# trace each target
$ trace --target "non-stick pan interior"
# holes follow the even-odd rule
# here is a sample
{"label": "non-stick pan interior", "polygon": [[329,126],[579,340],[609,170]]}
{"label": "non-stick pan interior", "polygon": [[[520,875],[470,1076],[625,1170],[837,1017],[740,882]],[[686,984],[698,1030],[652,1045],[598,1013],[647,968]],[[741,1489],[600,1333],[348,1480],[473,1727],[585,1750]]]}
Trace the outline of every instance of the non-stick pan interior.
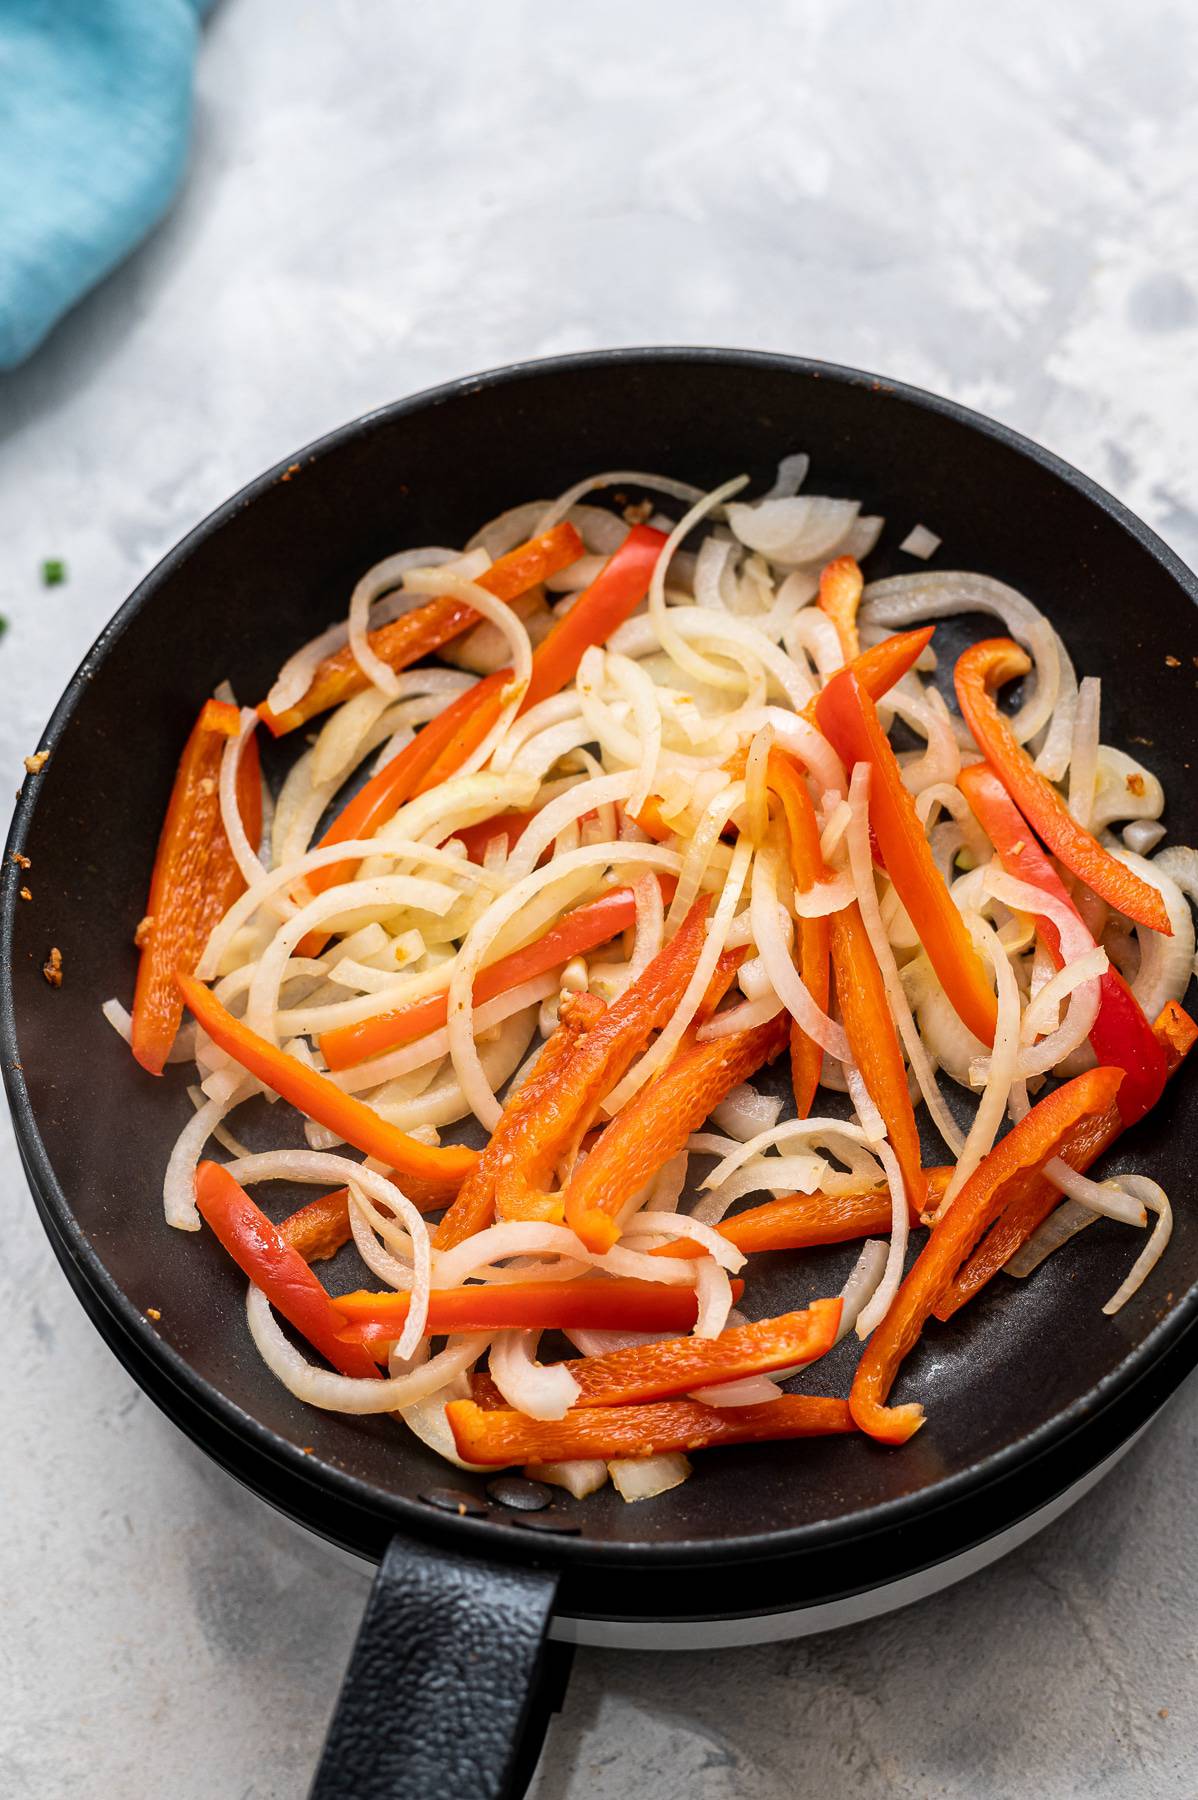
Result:
{"label": "non-stick pan interior", "polygon": [[[1081,671],[1103,678],[1103,740],[1133,749],[1165,782],[1170,842],[1198,840],[1192,765],[1198,761],[1194,614],[1191,579],[1102,496],[998,429],[888,384],[777,359],[684,352],[579,359],[476,381],[383,412],[334,436],[232,502],[160,566],[89,658],[57,719],[52,755],[20,813],[15,840],[33,866],[4,869],[18,1070],[7,1069],[26,1151],[45,1200],[95,1256],[87,1278],[162,1316],[155,1331],[193,1373],[203,1404],[235,1407],[324,1466],[369,1484],[381,1510],[405,1516],[404,1502],[447,1480],[446,1468],[390,1419],[358,1420],[305,1409],[269,1376],[247,1339],[241,1279],[207,1233],[186,1237],[163,1225],[159,1189],[169,1147],[191,1110],[181,1070],[155,1082],[138,1070],[99,1012],[106,997],[130,998],[150,861],[178,753],[201,700],[224,677],[246,701],[260,698],[287,652],[344,611],[355,576],[381,555],[412,544],[457,543],[502,507],[554,493],[589,470],[656,469],[707,486],[745,469],[761,492],[781,455],[803,448],[813,456],[810,490],[855,496],[888,520],[870,575],[918,567],[895,546],[921,520],[945,540],[934,566],[983,570],[1024,590],[1054,618]],[[1100,1311],[1140,1246],[1126,1230],[1100,1223],[1024,1284],[1002,1278],[949,1326],[932,1325],[904,1369],[897,1396],[925,1402],[929,1424],[898,1453],[855,1438],[723,1452],[703,1457],[693,1479],[666,1499],[627,1507],[608,1490],[576,1508],[583,1535],[561,1545],[566,1557],[593,1547],[721,1542],[859,1516],[972,1470],[1054,1422],[1077,1421],[1093,1393],[1170,1314],[1147,1356],[1188,1316],[1183,1299],[1198,1277],[1198,1227],[1188,1200],[1198,1135],[1185,1074],[1157,1111],[1122,1144],[1108,1166],[1152,1172],[1174,1195],[1175,1233],[1166,1258],[1133,1303],[1113,1320]],[[837,1290],[856,1253],[850,1247],[754,1261],[748,1301],[756,1314]],[[856,1351],[850,1342],[808,1375],[804,1387],[844,1392]],[[51,945],[62,950],[64,983],[53,990],[40,973]],[[246,1129],[278,1142],[280,1119],[263,1111]],[[277,1217],[296,1201],[279,1188],[259,1190]],[[942,629],[946,644],[991,622]]]}

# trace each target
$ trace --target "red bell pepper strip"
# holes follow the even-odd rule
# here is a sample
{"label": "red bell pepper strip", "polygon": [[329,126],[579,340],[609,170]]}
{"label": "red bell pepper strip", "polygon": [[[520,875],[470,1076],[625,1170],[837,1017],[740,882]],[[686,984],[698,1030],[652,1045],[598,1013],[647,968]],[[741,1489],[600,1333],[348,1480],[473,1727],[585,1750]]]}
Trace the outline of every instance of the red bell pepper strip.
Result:
{"label": "red bell pepper strip", "polygon": [[458,828],[453,833],[453,839],[462,843],[471,862],[481,864],[489,844],[497,838],[503,840],[509,853],[537,814],[537,810],[525,811],[510,810],[472,825]]}
{"label": "red bell pepper strip", "polygon": [[834,622],[845,663],[850,662],[859,655],[860,648],[856,620],[863,589],[863,577],[859,566],[852,556],[842,556],[828,563],[820,573],[818,607]]}
{"label": "red bell pepper strip", "polygon": [[[794,1250],[888,1234],[892,1219],[890,1193],[885,1186],[844,1194],[811,1193],[781,1196],[722,1221],[715,1229],[735,1247],[748,1254],[763,1251]],[[929,1206],[941,1198],[952,1175],[953,1166],[939,1166],[921,1171]],[[650,1254],[692,1258],[704,1253],[695,1241],[680,1239],[656,1247]]]}
{"label": "red bell pepper strip", "polygon": [[[490,699],[502,690],[506,675],[491,675],[461,694],[436,718],[428,722],[402,751],[385,764],[350,800],[319,839],[318,849],[345,840],[371,838],[404,804],[420,791],[423,780],[442,754],[459,742],[472,717],[489,706]],[[313,870],[305,879],[309,891],[313,895],[351,879],[357,862],[348,861]]]}
{"label": "red bell pepper strip", "polygon": [[[1118,1104],[1125,1124],[1130,1125],[1150,1110],[1162,1093],[1166,1075],[1165,1053],[1127,983],[1112,966],[1100,978],[1100,1004],[1089,1039],[1100,1064],[1123,1067],[1126,1078],[1119,1091]],[[961,770],[958,783],[1008,873],[1065,905],[1082,922],[1070,896],[1052,864],[992,768],[982,762]],[[1058,966],[1062,963],[1059,928],[1051,919],[1037,915],[1037,930]]]}
{"label": "red bell pepper strip", "polygon": [[[225,744],[241,730],[237,707],[212,699],[205,703],[183,751],[158,844],[145,916],[138,934],[141,950],[133,1008],[131,1043],[134,1056],[146,1071],[160,1076],[182,1019],[182,1002],[174,981],[176,969],[193,972],[213,927],[246,886],[220,821],[219,774]],[[256,846],[261,830],[261,785],[256,741],[251,737],[242,750],[237,783],[238,809],[250,843]]]}
{"label": "red bell pepper strip", "polygon": [[[605,642],[614,630],[630,616],[647,592],[652,572],[665,541],[663,534],[646,526],[635,526],[596,579],[554,625],[533,653],[530,683],[518,709],[520,714],[562,690],[574,677],[585,650]],[[500,715],[503,703],[502,694],[493,694],[471,721],[471,739],[459,749],[448,748],[425,776],[420,791],[426,791],[449,777]],[[500,672],[510,681],[511,669]]]}
{"label": "red bell pepper strip", "polygon": [[462,1460],[498,1467],[579,1459],[627,1459],[727,1445],[844,1433],[855,1429],[845,1401],[788,1394],[763,1404],[719,1410],[693,1401],[680,1400],[624,1407],[591,1407],[572,1410],[560,1421],[535,1420],[511,1410],[484,1410],[471,1400],[449,1402],[445,1412]]}
{"label": "red bell pepper strip", "polygon": [[[547,1195],[558,1164],[571,1160],[597,1115],[604,1096],[620,1080],[653,1031],[661,1029],[674,1012],[692,974],[703,945],[709,899],[701,895],[679,929],[638,978],[589,1028],[573,1032],[571,1024],[586,996],[576,996],[562,1015],[568,1033],[562,1058],[551,1074],[543,1072],[544,1056],[495,1130],[477,1169],[439,1225],[434,1243],[445,1250],[492,1221],[501,1191],[504,1197],[503,1217],[529,1216],[529,1196]],[[534,1216],[555,1217],[548,1209]]]}
{"label": "red bell pepper strip", "polygon": [[[640,1332],[688,1330],[698,1316],[695,1289],[631,1278],[583,1277],[578,1280],[478,1283],[430,1292],[427,1335],[506,1329],[598,1329]],[[407,1293],[360,1290],[338,1298],[336,1306],[344,1316],[340,1326],[343,1337],[382,1355],[402,1333],[411,1299]],[[743,1283],[737,1283],[737,1298],[743,1291]]]}
{"label": "red bell pepper strip", "polygon": [[205,1160],[198,1167],[195,1184],[197,1209],[232,1258],[272,1305],[343,1375],[359,1378],[378,1378],[374,1360],[361,1345],[343,1343],[337,1334],[344,1329],[344,1317],[295,1247],[290,1246],[256,1204],[220,1164]]}
{"label": "red bell pepper strip", "polygon": [[585,651],[594,645],[605,644],[617,627],[629,618],[648,592],[650,580],[666,540],[665,535],[647,525],[635,525],[592,584],[577,599],[563,619],[558,620],[534,653],[532,679],[521,706],[524,711],[564,689],[574,677]]}
{"label": "red bell pepper strip", "polygon": [[[936,1306],[936,1316],[946,1320],[985,1286],[1049,1216],[1061,1201],[1060,1190],[1044,1176],[1037,1174],[1012,1192],[995,1224],[957,1275]],[[1062,1154],[1067,1165],[1083,1174],[1121,1134],[1126,1124],[1119,1104],[1123,1089],[1105,1113],[1084,1123]],[[1198,1038],[1198,1027],[1175,1001],[1168,1002],[1151,1029],[1161,1047],[1169,1078],[1178,1070]]]}
{"label": "red bell pepper strip", "polygon": [[1060,793],[1035,767],[994,700],[993,689],[1030,671],[1031,661],[1023,649],[1011,639],[991,639],[975,644],[958,658],[953,676],[961,711],[981,751],[1033,829],[1053,853],[1081,881],[1117,911],[1167,936],[1172,932],[1161,894],[1107,851],[1073,817]]}
{"label": "red bell pepper strip", "polygon": [[394,1171],[406,1196],[415,1204],[430,1210],[449,1201],[478,1160],[477,1152],[458,1146],[433,1147],[421,1143],[387,1122],[362,1101],[341,1091],[332,1081],[253,1032],[244,1022],[233,1017],[209,989],[192,977],[179,976],[179,986],[189,1009],[216,1045],[260,1081],[305,1114]]}
{"label": "red bell pepper strip", "polygon": [[[482,969],[473,986],[475,1006],[568,962],[573,957],[607,942],[635,922],[635,896],[631,887],[620,887],[569,913],[540,939]],[[446,1024],[449,989],[445,989],[398,1009],[379,1014],[356,1024],[331,1029],[320,1037],[321,1052],[331,1069],[343,1069],[412,1041]]]}
{"label": "red bell pepper strip", "polygon": [[825,686],[816,703],[816,721],[848,766],[864,761],[871,765],[869,811],[886,868],[950,1001],[966,1026],[985,1044],[992,1045],[997,1021],[996,1001],[987,973],[933,857],[912,796],[903,783],[900,766],[878,719],[876,707],[849,671],[841,671]]}
{"label": "red bell pepper strip", "polygon": [[1124,1072],[1098,1067],[1060,1087],[1030,1110],[992,1150],[966,1182],[934,1228],[887,1313],[867,1343],[852,1383],[849,1402],[856,1425],[880,1442],[903,1443],[924,1423],[924,1409],[917,1402],[888,1407],[887,1399],[901,1364],[967,1257],[1004,1208],[1013,1190],[1054,1156],[1065,1152],[1077,1131],[1112,1108]]}
{"label": "red bell pepper strip", "polygon": [[852,1054],[865,1086],[886,1125],[887,1135],[899,1164],[912,1220],[917,1222],[926,1202],[920,1144],[903,1056],[882,977],[856,901],[829,918],[831,949],[841,1016]]}
{"label": "red bell pepper strip", "polygon": [[352,1234],[349,1217],[349,1189],[341,1188],[319,1197],[302,1207],[279,1223],[277,1228],[280,1236],[308,1262],[332,1258],[348,1241]]}
{"label": "red bell pepper strip", "polygon": [[[790,869],[796,891],[806,893],[827,874],[820,848],[820,832],[804,776],[797,761],[781,749],[770,750],[766,780],[781,802],[786,825]],[[826,1013],[829,999],[829,925],[827,917],[798,919],[798,970],[816,1005]],[[790,1027],[791,1073],[797,1118],[808,1117],[819,1084],[823,1055],[822,1049],[792,1020]]]}
{"label": "red bell pepper strip", "polygon": [[[571,1409],[629,1405],[684,1396],[694,1389],[805,1365],[826,1354],[834,1345],[843,1305],[840,1297],[817,1300],[806,1309],[726,1330],[714,1339],[682,1337],[570,1360],[563,1363],[581,1391]],[[508,1405],[487,1375],[476,1379],[472,1398],[488,1409]]]}
{"label": "red bell pepper strip", "polygon": [[[477,623],[480,615],[462,600],[444,595],[369,633],[370,648],[396,672],[432,653]],[[502,601],[511,602],[578,559],[585,546],[572,526],[564,523],[500,556],[478,579],[478,585]],[[257,711],[274,736],[282,735],[365,689],[368,683],[348,645],[321,661],[306,692],[295,705],[276,715],[265,701]]]}
{"label": "red bell pepper strip", "polygon": [[621,1236],[617,1217],[631,1196],[685,1146],[689,1137],[733,1088],[750,1077],[783,1048],[789,1035],[784,1013],[769,1022],[704,1042],[682,1047],[662,1072],[644,1086],[605,1128],[596,1144],[573,1174],[565,1190],[565,1221],[592,1251],[606,1252]]}
{"label": "red bell pepper strip", "polygon": [[[930,625],[907,632],[891,635],[875,646],[856,655],[841,673],[851,673],[857,680],[863,692],[876,701],[882,698],[915,664],[933,637],[935,627]],[[818,695],[803,708],[803,716],[815,723]]]}

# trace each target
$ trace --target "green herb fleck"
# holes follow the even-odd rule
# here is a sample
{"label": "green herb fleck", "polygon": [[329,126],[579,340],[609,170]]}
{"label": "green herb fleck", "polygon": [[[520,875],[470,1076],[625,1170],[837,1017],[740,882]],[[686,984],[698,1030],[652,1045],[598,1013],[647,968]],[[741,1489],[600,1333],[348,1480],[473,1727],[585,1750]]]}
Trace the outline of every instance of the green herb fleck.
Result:
{"label": "green herb fleck", "polygon": [[49,587],[63,584],[67,578],[66,563],[59,559],[45,559],[42,564],[42,577],[43,585]]}
{"label": "green herb fleck", "polygon": [[4,615],[0,615],[0,638],[2,638],[7,631],[9,626],[9,621]]}

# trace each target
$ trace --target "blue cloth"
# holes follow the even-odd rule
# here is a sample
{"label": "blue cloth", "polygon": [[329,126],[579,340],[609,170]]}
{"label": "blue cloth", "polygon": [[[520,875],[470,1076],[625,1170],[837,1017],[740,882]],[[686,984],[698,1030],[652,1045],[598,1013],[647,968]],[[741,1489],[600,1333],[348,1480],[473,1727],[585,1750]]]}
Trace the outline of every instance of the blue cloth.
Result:
{"label": "blue cloth", "polygon": [[65,312],[142,240],[166,212],[184,170],[190,129],[193,73],[200,18],[209,0],[0,0],[0,369],[13,366],[31,353]]}

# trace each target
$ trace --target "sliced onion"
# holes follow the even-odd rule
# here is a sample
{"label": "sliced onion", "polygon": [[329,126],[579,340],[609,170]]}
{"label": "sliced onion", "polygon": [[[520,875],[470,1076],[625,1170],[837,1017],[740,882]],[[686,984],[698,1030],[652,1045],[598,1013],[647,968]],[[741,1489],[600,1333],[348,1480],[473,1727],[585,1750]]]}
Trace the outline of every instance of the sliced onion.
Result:
{"label": "sliced onion", "polygon": [[246,744],[260,722],[254,709],[243,709],[240,715],[240,728],[237,736],[227,740],[222,752],[219,776],[219,799],[222,826],[235,861],[248,887],[252,886],[266,875],[266,870],[249,841],[238,805],[237,784],[241,758]]}
{"label": "sliced onion", "polygon": [[784,456],[779,462],[773,484],[761,498],[767,500],[792,497],[797,494],[807,476],[811,460],[807,453],[799,452]]}
{"label": "sliced onion", "polygon": [[721,1267],[733,1273],[739,1272],[746,1260],[745,1255],[717,1232],[688,1215],[652,1210],[643,1210],[635,1214],[630,1223],[629,1232],[635,1231],[637,1235],[646,1234],[670,1241],[681,1239],[693,1239]]}
{"label": "sliced onion", "polygon": [[598,489],[625,485],[650,492],[663,493],[673,498],[692,503],[703,497],[702,490],[690,484],[657,474],[640,471],[617,470],[598,473],[587,477],[568,488],[549,505],[535,522],[532,534],[541,535],[551,529],[568,515],[583,495]]}
{"label": "sliced onion", "polygon": [[1065,1199],[1003,1265],[1003,1271],[1011,1276],[1022,1279],[1031,1275],[1046,1258],[1087,1227],[1095,1223],[1100,1215],[1074,1199]]}
{"label": "sliced onion", "polygon": [[679,1485],[691,1475],[692,1467],[685,1455],[678,1453],[665,1453],[636,1459],[616,1459],[608,1462],[608,1470],[614,1486],[626,1502],[650,1499]]}
{"label": "sliced onion", "polygon": [[772,849],[765,847],[758,854],[753,867],[750,909],[755,942],[772,986],[802,1030],[827,1053],[844,1061],[849,1059],[850,1051],[844,1031],[816,1003],[799,975],[782,931],[779,917],[776,858]]}
{"label": "sliced onion", "polygon": [[841,1292],[842,1310],[836,1338],[837,1343],[854,1328],[862,1311],[877,1291],[885,1275],[889,1259],[889,1244],[882,1240],[871,1239],[866,1241]]}
{"label": "sliced onion", "polygon": [[1096,677],[1086,677],[1079,684],[1074,714],[1072,745],[1069,768],[1068,807],[1076,821],[1088,830],[1091,825],[1095,803],[1099,737],[1101,685]]}
{"label": "sliced onion", "polygon": [[1143,856],[1149,855],[1160,843],[1166,835],[1166,828],[1155,820],[1138,819],[1130,822],[1125,828],[1122,834],[1124,845],[1134,853]]}
{"label": "sliced onion", "polygon": [[127,1009],[114,997],[103,1002],[100,1010],[106,1020],[128,1045],[132,1039],[132,1019]]}
{"label": "sliced onion", "polygon": [[1128,754],[1111,746],[1100,744],[1097,753],[1097,780],[1090,829],[1097,834],[1117,820],[1142,819],[1158,819],[1163,810],[1165,801],[1164,790],[1156,776]]}
{"label": "sliced onion", "polygon": [[581,1395],[579,1384],[564,1364],[540,1364],[534,1355],[541,1335],[540,1330],[511,1330],[498,1333],[492,1343],[489,1362],[492,1379],[509,1405],[533,1419],[561,1420]]}
{"label": "sliced onion", "polygon": [[860,512],[860,502],[814,496],[765,499],[754,503],[735,503],[727,506],[728,523],[741,542],[782,564],[815,563],[834,555]]}
{"label": "sliced onion", "polygon": [[230,1111],[252,1092],[257,1085],[237,1071],[222,1072],[211,1078],[213,1092],[205,1104],[190,1118],[177,1138],[168,1160],[163,1183],[163,1199],[166,1222],[177,1229],[193,1231],[200,1229],[201,1219],[195,1203],[194,1189],[196,1169],[205,1144]]}
{"label": "sliced onion", "polygon": [[1194,877],[1194,853],[1179,846],[1168,849],[1149,861],[1115,845],[1111,853],[1161,893],[1173,932],[1170,938],[1141,925],[1135,928],[1141,950],[1140,965],[1131,988],[1147,1019],[1155,1019],[1167,1001],[1182,999],[1194,970],[1195,940],[1194,922],[1181,883],[1188,883],[1190,893],[1198,897],[1198,884]]}
{"label": "sliced onion", "polygon": [[1102,1310],[1108,1316],[1116,1314],[1137,1291],[1165,1251],[1172,1233],[1172,1214],[1169,1201],[1163,1189],[1156,1182],[1142,1176],[1129,1175],[1118,1177],[1117,1185],[1143,1203],[1145,1208],[1157,1214],[1157,1221],[1144,1248],[1141,1252],[1128,1275]]}
{"label": "sliced onion", "polygon": [[584,1499],[604,1486],[608,1478],[608,1465],[600,1459],[575,1459],[561,1462],[526,1465],[523,1472],[528,1479],[563,1488],[576,1499]]}
{"label": "sliced onion", "polygon": [[697,1312],[693,1332],[696,1337],[708,1340],[718,1338],[725,1328],[733,1302],[733,1294],[727,1271],[714,1258],[704,1257],[696,1263],[696,1284]]}
{"label": "sliced onion", "polygon": [[900,551],[926,561],[935,553],[942,543],[942,539],[922,524],[917,523],[898,546]]}
{"label": "sliced onion", "polygon": [[885,1171],[892,1202],[891,1236],[883,1277],[869,1299],[862,1307],[855,1322],[858,1339],[865,1340],[885,1318],[902,1282],[909,1227],[909,1209],[902,1175],[896,1158],[888,1143],[883,1142],[874,1147]]}
{"label": "sliced onion", "polygon": [[733,1408],[767,1403],[780,1397],[782,1391],[777,1380],[765,1375],[752,1375],[740,1379],[691,1390],[687,1397],[700,1403],[719,1408]]}
{"label": "sliced onion", "polygon": [[1025,597],[1005,584],[982,575],[963,572],[921,572],[870,583],[865,589],[861,620],[903,630],[917,621],[960,613],[983,612],[1002,618],[1010,635],[1029,650],[1035,661],[1037,674],[1033,693],[1009,722],[1020,742],[1026,742],[1050,722],[1061,688],[1061,661],[1056,634],[1046,619]]}
{"label": "sliced onion", "polygon": [[732,1090],[711,1112],[711,1120],[724,1132],[741,1141],[745,1141],[776,1123],[783,1104],[781,1097],[759,1093],[747,1084],[742,1084]]}
{"label": "sliced onion", "polygon": [[404,1375],[381,1379],[347,1377],[313,1365],[292,1343],[275,1321],[267,1297],[252,1284],[247,1292],[247,1317],[252,1339],[270,1370],[294,1396],[320,1409],[363,1415],[398,1411],[443,1389],[451,1379],[471,1368],[490,1342],[488,1334],[451,1337],[440,1353]]}

